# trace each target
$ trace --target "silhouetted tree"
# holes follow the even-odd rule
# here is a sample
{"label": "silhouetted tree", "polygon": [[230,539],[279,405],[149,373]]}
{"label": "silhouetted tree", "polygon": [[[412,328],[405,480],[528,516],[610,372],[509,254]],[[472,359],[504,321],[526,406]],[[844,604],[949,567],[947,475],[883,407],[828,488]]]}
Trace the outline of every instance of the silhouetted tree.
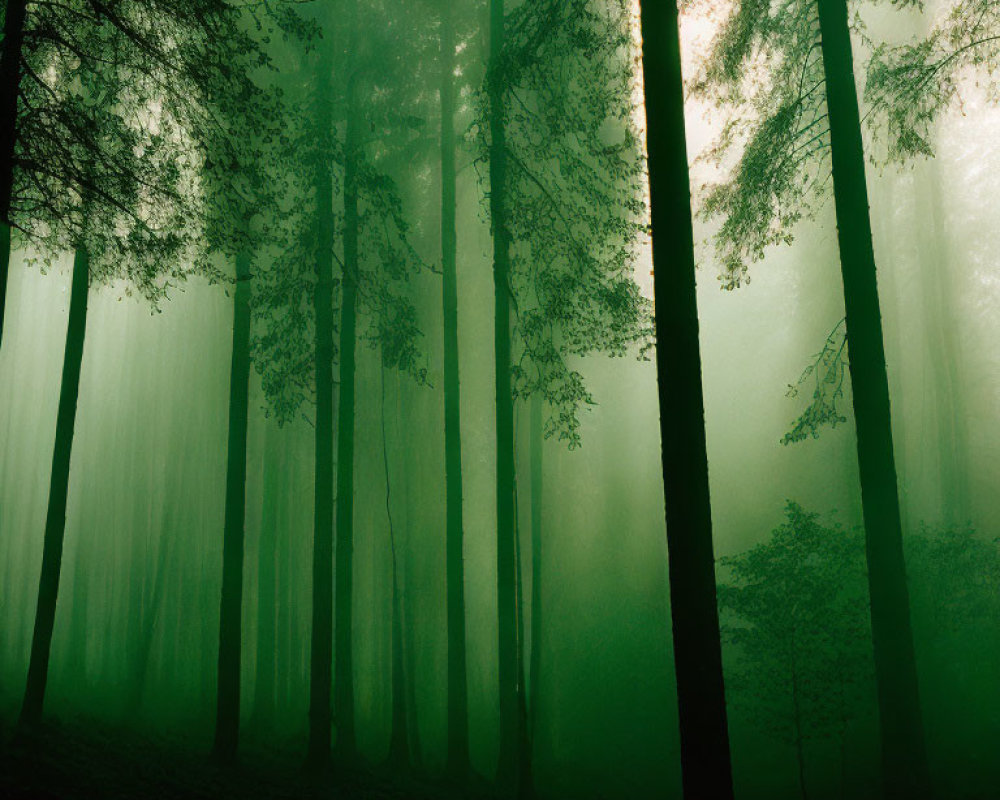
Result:
{"label": "silhouetted tree", "polygon": [[478,128],[481,158],[489,163],[489,209],[494,245],[496,410],[497,420],[497,501],[501,781],[514,782],[523,795],[532,792],[523,637],[518,617],[520,587],[515,505],[514,399],[540,394],[546,405],[545,435],[579,446],[580,408],[594,402],[573,359],[597,352],[620,356],[650,335],[649,309],[634,279],[634,262],[643,226],[641,150],[634,124],[632,41],[628,3],[580,1],[521,4],[506,14],[502,1],[490,5],[490,57]]}
{"label": "silhouetted tree", "polygon": [[674,655],[680,729],[682,781],[685,799],[734,797],[716,592],[695,273],[695,258],[684,110],[684,92],[677,6],[670,0],[641,0],[641,22],[653,256],[657,371]]}
{"label": "silhouetted tree", "polygon": [[[253,349],[270,409],[282,422],[301,412],[304,402],[315,401],[316,461],[311,665],[309,766],[318,770],[329,762],[334,722],[338,762],[354,760],[352,638],[352,554],[356,352],[359,341],[383,348],[383,362],[422,381],[425,370],[418,360],[416,312],[402,287],[422,262],[407,240],[408,228],[398,190],[385,168],[392,139],[413,136],[400,98],[385,91],[398,77],[403,58],[385,58],[401,35],[393,26],[380,26],[387,10],[382,6],[367,7],[362,15],[351,0],[342,7],[326,8],[319,19],[326,34],[301,74],[310,76],[299,87],[305,111],[293,144],[297,162],[292,181],[308,198],[292,214],[276,264],[263,281]],[[334,452],[336,456],[336,555],[334,551]],[[335,425],[334,366],[339,366]],[[340,287],[339,325],[332,304]]]}
{"label": "silhouetted tree", "polygon": [[[724,217],[715,239],[725,288],[736,288],[747,278],[748,262],[762,259],[765,247],[790,241],[794,224],[811,213],[830,186],[835,204],[846,315],[845,325],[865,523],[885,789],[890,797],[919,797],[928,791],[928,776],[902,544],[902,531],[890,416],[890,405],[865,171],[865,161],[846,0],[788,1],[777,4],[749,3],[737,5],[722,26],[695,90],[728,107],[729,120],[713,155],[720,161],[736,148],[740,157],[728,180],[712,188],[705,199],[704,215]],[[766,66],[767,78],[747,87],[745,67],[753,60]]]}

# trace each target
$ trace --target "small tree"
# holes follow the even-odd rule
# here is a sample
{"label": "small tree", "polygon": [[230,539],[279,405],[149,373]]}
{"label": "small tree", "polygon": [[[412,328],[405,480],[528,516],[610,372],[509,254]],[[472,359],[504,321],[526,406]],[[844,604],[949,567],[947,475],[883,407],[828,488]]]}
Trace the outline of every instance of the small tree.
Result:
{"label": "small tree", "polygon": [[721,581],[718,590],[724,640],[733,647],[733,664],[726,670],[730,703],[750,724],[795,751],[801,797],[807,798],[806,742],[836,737],[841,747],[841,781],[846,783],[847,769],[844,748],[850,722],[865,712],[873,678],[863,538],[860,532],[822,523],[819,516],[790,501],[785,508],[785,519],[766,542],[738,555],[720,559],[720,566],[729,573],[729,581]]}
{"label": "small tree", "polygon": [[704,216],[724,218],[715,238],[724,288],[734,289],[747,279],[749,264],[762,259],[767,246],[791,242],[795,223],[814,214],[820,200],[832,193],[836,215],[846,321],[845,325],[863,511],[866,531],[874,649],[878,681],[885,790],[891,797],[918,797],[929,791],[918,682],[912,638],[888,384],[865,169],[861,116],[853,68],[852,25],[847,0],[785,0],[775,3],[755,1],[736,5],[723,23],[694,89],[724,107],[727,119],[722,136],[709,156],[721,165],[734,151],[738,159],[726,180],[708,190],[703,209]]}

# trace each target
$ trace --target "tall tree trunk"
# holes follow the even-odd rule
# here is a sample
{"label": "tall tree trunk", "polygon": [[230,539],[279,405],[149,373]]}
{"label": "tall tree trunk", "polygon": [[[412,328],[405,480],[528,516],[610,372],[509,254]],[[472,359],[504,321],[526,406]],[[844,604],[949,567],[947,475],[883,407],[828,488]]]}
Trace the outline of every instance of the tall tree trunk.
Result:
{"label": "tall tree trunk", "polygon": [[388,763],[398,770],[408,768],[409,762],[408,726],[404,648],[403,639],[403,616],[399,569],[399,558],[391,505],[391,487],[387,441],[385,403],[385,368],[383,364],[380,368],[381,396],[381,425],[382,447],[385,487],[385,501],[391,560],[391,657],[390,670],[391,674],[392,714]]}
{"label": "tall tree trunk", "polygon": [[278,508],[281,495],[279,482],[285,471],[285,450],[283,438],[269,424],[265,438],[265,448],[262,481],[263,498],[257,564],[257,635],[253,715],[255,728],[263,733],[269,733],[274,720],[276,701],[276,661],[277,639],[276,627]]}
{"label": "tall tree trunk", "polygon": [[243,574],[244,560],[250,353],[250,257],[242,253],[237,258],[230,388],[227,476],[218,662],[217,709],[213,757],[227,764],[235,759],[238,745],[240,716]]}
{"label": "tall tree trunk", "polygon": [[908,598],[890,416],[890,404],[868,200],[863,149],[846,0],[818,0],[830,128],[834,192],[847,323],[847,333],[867,555],[873,640],[881,734],[884,792],[889,798],[919,798],[927,795],[929,782]]}
{"label": "tall tree trunk", "polygon": [[455,155],[454,98],[455,40],[451,7],[446,1],[442,9],[440,38],[441,82],[439,90],[441,113],[441,222],[444,377],[446,503],[446,572],[448,668],[447,708],[448,720],[447,770],[455,778],[462,778],[468,769],[468,722],[463,507],[458,326],[457,266],[457,228],[456,223],[457,189]]}
{"label": "tall tree trunk", "polygon": [[798,784],[799,784],[799,792],[801,800],[808,800],[808,796],[805,769],[805,760],[803,730],[798,671],[794,653],[794,637],[793,639],[793,651],[791,669],[791,682],[793,706],[793,715]]}
{"label": "tall tree trunk", "polygon": [[530,696],[529,710],[531,739],[534,746],[534,735],[537,729],[541,654],[542,612],[542,522],[543,500],[543,401],[540,394],[536,393],[530,397],[529,424],[529,451],[531,486],[531,503],[530,507],[531,531],[532,578],[530,616],[530,668],[528,673]]}
{"label": "tall tree trunk", "polygon": [[[333,183],[330,164],[326,160],[317,168],[317,223],[316,284],[314,298],[315,328],[316,390],[314,515],[310,673],[309,737],[307,767],[319,771],[328,764],[331,746],[331,712],[333,653],[333,563],[334,450],[333,373],[334,351],[333,290],[333,213]],[[317,117],[318,136],[328,145],[332,132],[332,46],[328,43],[319,64],[317,77],[319,110]],[[321,147],[322,158],[329,159],[332,147]]]}
{"label": "tall tree trunk", "polygon": [[656,347],[673,639],[681,742],[682,783],[686,800],[709,798],[720,800],[733,797],[732,778],[716,592],[695,272],[678,14],[674,0],[642,0],[641,11],[653,244]]}
{"label": "tall tree trunk", "polygon": [[11,228],[6,222],[0,221],[0,342],[2,342],[6,295],[11,257],[12,253]]}
{"label": "tall tree trunk", "polygon": [[350,762],[355,756],[353,663],[353,535],[356,342],[357,293],[359,272],[358,243],[359,227],[357,181],[357,162],[360,136],[355,79],[353,75],[348,78],[347,118],[344,189],[344,271],[342,283],[340,342],[340,372],[337,469],[336,598],[335,717],[337,731],[336,748],[338,762]]}
{"label": "tall tree trunk", "polygon": [[10,256],[10,229],[14,166],[17,128],[17,110],[22,72],[22,56],[27,0],[7,0],[5,13],[3,41],[0,56],[0,342],[2,338]]}
{"label": "tall tree trunk", "polygon": [[519,671],[517,625],[517,583],[515,498],[514,408],[511,380],[510,277],[509,235],[507,229],[505,188],[506,176],[506,149],[502,76],[500,66],[504,43],[504,0],[490,0],[490,59],[488,76],[490,143],[490,214],[492,226],[495,314],[494,348],[495,362],[497,557],[499,722],[500,728],[498,770],[498,782],[516,793],[518,785],[518,762],[523,735],[519,705]]}
{"label": "tall tree trunk", "polygon": [[85,248],[79,247],[75,253],[72,273],[69,315],[59,401],[37,606],[25,693],[19,719],[19,727],[23,729],[36,724],[41,718],[46,687],[61,568],[66,521],[66,514],[71,458],[86,327],[89,280],[89,257]]}

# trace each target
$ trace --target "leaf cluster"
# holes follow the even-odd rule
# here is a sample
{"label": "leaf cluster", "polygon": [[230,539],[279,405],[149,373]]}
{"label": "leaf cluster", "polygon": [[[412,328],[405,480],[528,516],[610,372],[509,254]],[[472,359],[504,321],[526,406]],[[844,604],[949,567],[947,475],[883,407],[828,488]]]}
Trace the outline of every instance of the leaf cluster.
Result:
{"label": "leaf cluster", "polygon": [[732,664],[727,669],[727,688],[733,707],[764,733],[787,745],[842,734],[850,721],[864,713],[873,678],[868,594],[863,534],[859,529],[845,529],[836,523],[824,523],[818,515],[788,501],[783,524],[774,529],[769,540],[735,556],[719,559],[727,578],[719,582],[718,595],[724,641],[731,646]]}
{"label": "leaf cluster", "polygon": [[646,230],[641,142],[635,124],[635,54],[631,35],[630,4],[621,0],[546,0],[519,5],[507,15],[504,50],[481,92],[476,126],[480,165],[487,163],[490,151],[489,92],[501,93],[506,149],[506,234],[511,244],[510,288],[516,312],[515,344],[521,354],[513,370],[515,396],[543,395],[549,410],[544,434],[566,441],[571,449],[580,445],[579,410],[594,401],[572,359],[601,351],[618,357],[651,339],[651,309],[633,278],[637,249]]}

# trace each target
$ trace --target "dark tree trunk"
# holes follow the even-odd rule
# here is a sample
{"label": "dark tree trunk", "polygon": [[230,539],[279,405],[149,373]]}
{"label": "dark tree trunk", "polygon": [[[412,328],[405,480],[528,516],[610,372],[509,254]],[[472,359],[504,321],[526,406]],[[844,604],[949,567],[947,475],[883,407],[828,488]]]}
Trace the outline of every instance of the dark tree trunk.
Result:
{"label": "dark tree trunk", "polygon": [[463,507],[458,326],[456,205],[457,207],[454,116],[454,91],[455,43],[451,8],[445,2],[442,13],[440,39],[441,77],[440,93],[441,116],[441,221],[444,376],[446,501],[446,578],[448,658],[448,771],[453,777],[462,778],[468,769],[468,723]]}
{"label": "dark tree trunk", "polygon": [[389,761],[397,770],[407,768],[409,764],[409,753],[406,684],[403,638],[403,620],[402,601],[398,573],[398,557],[393,543],[391,631],[391,667],[392,713]]}
{"label": "dark tree trunk", "polygon": [[79,386],[86,330],[89,277],[89,255],[82,246],[75,252],[72,276],[69,315],[59,401],[38,597],[25,694],[19,720],[19,727],[26,728],[36,724],[41,718],[46,687],[61,568],[66,521],[66,511]]}
{"label": "dark tree trunk", "polygon": [[[314,309],[316,324],[316,408],[312,610],[311,627],[309,736],[307,767],[319,771],[328,764],[331,746],[331,717],[333,642],[333,564],[334,449],[333,375],[334,355],[333,281],[334,238],[333,185],[330,163],[323,162],[317,168],[317,221],[318,231]],[[332,110],[330,100],[333,64],[330,52],[332,46],[328,43],[317,74],[319,110],[317,121],[318,134],[325,141],[332,135]],[[323,158],[329,158],[330,147],[322,148]]]}
{"label": "dark tree trunk", "polygon": [[0,342],[2,342],[6,296],[10,264],[12,252],[11,231],[10,226],[0,220]]}
{"label": "dark tree trunk", "polygon": [[337,469],[336,602],[335,717],[337,731],[336,748],[338,762],[351,762],[355,754],[353,664],[353,539],[355,402],[357,294],[359,273],[358,244],[359,227],[357,181],[357,163],[360,134],[354,76],[348,79],[347,118],[344,189],[344,273],[342,283],[340,342],[340,372]]}
{"label": "dark tree trunk", "polygon": [[237,259],[231,368],[225,519],[223,547],[223,569],[219,638],[216,724],[213,752],[214,759],[228,763],[235,760],[238,748],[240,711],[243,575],[244,560],[249,386],[250,292],[250,259],[242,253]]}
{"label": "dark tree trunk", "polygon": [[506,154],[502,76],[500,66],[504,42],[504,0],[490,0],[490,57],[488,78],[490,142],[490,215],[492,224],[495,309],[494,322],[496,441],[497,475],[496,479],[497,535],[499,724],[500,728],[498,779],[502,785],[516,791],[518,784],[518,763],[523,735],[519,705],[519,671],[517,625],[517,585],[515,501],[514,412],[511,378],[510,288],[510,258],[505,206]]}
{"label": "dark tree trunk", "polygon": [[890,406],[861,132],[846,0],[819,0],[819,12],[830,127],[834,192],[847,323],[847,333],[867,555],[872,627],[881,734],[884,790],[888,798],[919,798],[928,794],[928,775],[902,543],[902,532],[890,417]]}
{"label": "dark tree trunk", "polygon": [[382,448],[385,488],[385,502],[391,561],[391,601],[390,624],[391,642],[390,661],[392,709],[388,763],[397,770],[406,770],[409,765],[409,739],[403,630],[404,625],[400,579],[399,556],[392,512],[391,486],[386,426],[386,414],[385,365],[380,367],[381,403],[380,407]]}
{"label": "dark tree trunk", "polygon": [[656,347],[673,637],[681,743],[682,781],[686,800],[733,798],[732,778],[716,592],[701,370],[692,219],[685,131],[684,103],[677,8],[673,0],[642,0],[641,9],[653,243]]}
{"label": "dark tree trunk", "polygon": [[529,678],[530,700],[529,707],[532,744],[537,727],[541,654],[542,612],[542,522],[543,500],[543,402],[540,394],[536,393],[530,397],[529,424],[529,450],[531,485],[531,551],[532,559],[531,574],[532,578],[530,622],[530,661]]}
{"label": "dark tree trunk", "polygon": [[2,337],[7,286],[10,250],[10,230],[15,151],[16,144],[18,99],[22,74],[22,56],[27,0],[7,0],[6,6],[2,50],[0,54],[0,337]]}
{"label": "dark tree trunk", "polygon": [[270,425],[266,437],[262,482],[263,498],[257,562],[257,623],[256,668],[253,712],[255,729],[263,733],[269,733],[273,724],[276,704],[276,666],[277,634],[276,630],[277,574],[278,507],[281,494],[279,482],[284,472],[284,442]]}

